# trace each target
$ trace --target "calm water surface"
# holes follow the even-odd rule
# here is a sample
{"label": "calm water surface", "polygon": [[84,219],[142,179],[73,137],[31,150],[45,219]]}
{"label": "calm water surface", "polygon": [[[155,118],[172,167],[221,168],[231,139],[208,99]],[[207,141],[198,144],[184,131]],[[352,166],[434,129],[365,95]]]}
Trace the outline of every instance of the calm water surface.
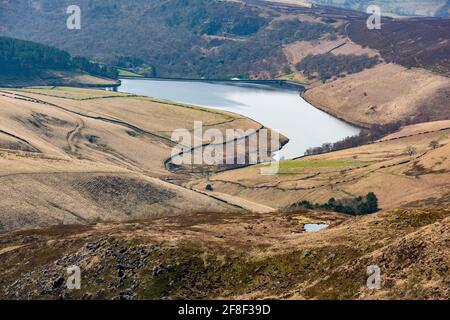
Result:
{"label": "calm water surface", "polygon": [[234,112],[249,117],[270,128],[277,130],[289,138],[290,142],[280,151],[280,156],[289,159],[303,155],[308,148],[319,146],[327,142],[336,142],[346,137],[358,134],[360,130],[315,108],[301,98],[297,90],[258,84],[193,81],[159,80],[145,80],[123,79],[119,91],[148,96],[178,102]]}
{"label": "calm water surface", "polygon": [[320,231],[329,227],[329,225],[327,224],[305,224],[304,227],[305,232],[309,233],[312,232],[316,232]]}

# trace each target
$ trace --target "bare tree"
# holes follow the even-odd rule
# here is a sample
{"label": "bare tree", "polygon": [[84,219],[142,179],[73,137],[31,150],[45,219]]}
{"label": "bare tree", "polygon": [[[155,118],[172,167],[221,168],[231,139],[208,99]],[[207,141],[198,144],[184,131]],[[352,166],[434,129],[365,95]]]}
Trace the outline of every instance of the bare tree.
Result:
{"label": "bare tree", "polygon": [[417,154],[417,150],[416,148],[412,146],[408,146],[405,150],[405,153],[409,155],[409,156],[413,156],[413,155]]}

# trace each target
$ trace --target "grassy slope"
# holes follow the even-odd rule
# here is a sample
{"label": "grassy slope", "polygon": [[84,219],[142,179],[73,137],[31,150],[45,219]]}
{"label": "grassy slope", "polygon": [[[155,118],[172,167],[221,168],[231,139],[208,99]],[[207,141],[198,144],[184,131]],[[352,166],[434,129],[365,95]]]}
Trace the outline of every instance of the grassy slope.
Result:
{"label": "grassy slope", "polygon": [[375,68],[322,84],[316,84],[303,95],[306,100],[317,107],[336,116],[343,118],[350,122],[367,127],[376,124],[384,124],[407,119],[421,122],[433,120],[450,119],[448,95],[450,91],[450,79],[421,69],[408,69],[395,64],[380,64]]}
{"label": "grassy slope", "polygon": [[134,72],[124,69],[118,68],[119,73],[119,77],[143,77],[143,76]]}
{"label": "grassy slope", "polygon": [[[2,261],[0,268],[0,298],[81,299],[176,299],[232,298],[349,299],[448,299],[450,295],[448,287],[450,216],[448,209],[407,209],[388,212],[351,220],[338,215],[301,212],[285,215],[233,215],[199,214],[164,220],[123,224],[101,224],[89,226],[71,226],[21,232],[0,236],[0,254]],[[66,267],[75,264],[82,269],[82,289],[73,291],[65,289]],[[376,264],[382,270],[382,289],[374,292],[366,287],[367,267]],[[304,219],[331,223],[332,227],[324,231],[308,234],[300,233]]]}
{"label": "grassy slope", "polygon": [[15,75],[0,75],[0,87],[7,87],[12,88],[17,87],[40,86],[64,86],[87,87],[97,87],[116,86],[119,82],[116,80],[108,79],[90,75],[89,74],[69,71],[51,70],[44,70],[31,76],[22,77],[18,77]]}
{"label": "grassy slope", "polygon": [[[2,228],[41,227],[37,229],[0,235],[0,299],[118,298],[122,299],[221,298],[384,299],[448,299],[449,236],[448,183],[449,121],[407,127],[380,143],[324,155],[284,162],[280,176],[266,178],[254,174],[257,167],[228,172],[209,178],[215,189],[225,192],[235,192],[220,185],[219,179],[246,184],[249,190],[239,189],[239,196],[259,202],[290,199],[298,200],[304,186],[318,186],[317,191],[304,193],[325,198],[340,192],[357,194],[376,187],[384,209],[394,207],[398,202],[415,200],[416,209],[390,209],[374,215],[353,219],[339,214],[313,211],[264,214],[238,212],[209,198],[150,177],[171,176],[161,165],[171,127],[184,126],[194,118],[202,117],[209,125],[224,129],[243,121],[249,126],[256,125],[247,119],[238,119],[235,115],[182,105],[178,106],[146,98],[129,96],[92,90],[43,87],[1,92],[2,116],[0,139],[0,177],[4,194],[9,196],[0,203],[7,215],[2,220]],[[82,291],[70,291],[65,288],[65,267],[78,264],[82,270]],[[382,271],[382,290],[374,292],[365,287],[367,265],[379,265]],[[332,227],[319,233],[303,234],[304,223],[326,223]],[[410,156],[403,154],[406,145],[416,146],[417,154]],[[438,140],[442,147],[435,150],[428,149],[431,140]],[[171,121],[150,121],[151,117],[170,117]],[[124,223],[93,223],[106,218]],[[121,119],[122,124],[101,121],[99,115],[103,119]],[[222,211],[222,213],[190,213],[191,209],[198,212]],[[129,123],[141,131],[123,126]],[[19,150],[8,149],[13,142]],[[45,228],[50,224],[69,224]],[[320,184],[335,185],[331,189]]]}
{"label": "grassy slope", "polygon": [[99,90],[58,87],[35,87],[15,90],[0,90],[1,107],[0,134],[0,174],[2,194],[9,195],[0,201],[2,215],[1,230],[41,227],[56,224],[81,223],[97,220],[122,220],[178,214],[194,211],[233,211],[237,208],[198,193],[167,183],[166,180],[182,179],[184,175],[177,175],[167,170],[163,162],[169,157],[176,142],[171,140],[172,131],[178,128],[191,128],[195,120],[202,120],[206,126],[222,130],[237,128],[259,128],[260,124],[234,114],[160,101]]}
{"label": "grassy slope", "polygon": [[[330,113],[364,126],[419,117],[421,121],[448,119],[449,77],[441,77],[435,74],[447,75],[449,43],[441,40],[448,38],[449,19],[384,19],[382,30],[367,30],[365,14],[334,8],[299,8],[280,9],[263,2],[242,5],[235,2],[211,2],[206,6],[199,2],[185,7],[178,2],[170,1],[162,5],[162,0],[151,4],[142,0],[134,6],[111,3],[103,6],[85,3],[86,10],[93,13],[85,19],[86,26],[95,26],[76,34],[68,34],[65,26],[54,21],[59,18],[60,4],[49,5],[47,9],[26,9],[29,3],[23,0],[3,5],[7,33],[51,44],[68,49],[74,54],[101,55],[113,61],[115,56],[129,56],[141,58],[147,63],[154,65],[159,76],[231,78],[235,76],[257,78],[289,77],[294,80],[311,83],[311,88],[305,97],[314,104]],[[345,78],[323,84],[316,81],[308,81],[298,72],[293,73],[298,62],[308,54],[324,53],[331,50],[334,54],[380,55],[387,63]],[[98,33],[93,36],[92,30],[108,31],[96,26],[108,24],[113,19],[117,25],[118,33],[104,35],[107,42],[97,42]],[[21,19],[28,22],[20,26],[14,23],[19,12],[32,12],[33,16]],[[244,21],[253,21],[255,25],[262,24],[256,32],[246,34],[251,25],[239,25]],[[124,44],[121,32],[135,35]],[[238,28],[231,34],[227,28],[228,24]],[[219,30],[214,29],[211,21],[217,21]],[[132,21],[140,21],[138,30]],[[219,18],[229,16],[232,22]],[[307,23],[313,23],[314,27],[305,27]],[[435,72],[429,74],[423,68]],[[145,10],[149,15],[140,15]],[[35,24],[40,26],[38,33]],[[134,11],[140,7],[139,14]],[[298,18],[303,24],[296,23]]]}
{"label": "grassy slope", "polygon": [[[266,177],[260,175],[258,166],[218,174],[210,177],[207,183],[212,184],[215,191],[234,195],[263,204],[281,208],[302,200],[323,203],[333,197],[337,199],[363,195],[373,191],[379,198],[381,208],[388,209],[415,203],[416,206],[427,205],[447,205],[450,176],[450,146],[449,142],[450,120],[408,127],[378,143],[341,151],[289,161],[281,163],[279,175]],[[430,146],[431,141],[437,141],[440,147],[434,151]],[[416,152],[412,155],[407,154],[406,150],[408,146],[415,148]],[[196,187],[202,190],[205,186],[206,182],[202,181]]]}

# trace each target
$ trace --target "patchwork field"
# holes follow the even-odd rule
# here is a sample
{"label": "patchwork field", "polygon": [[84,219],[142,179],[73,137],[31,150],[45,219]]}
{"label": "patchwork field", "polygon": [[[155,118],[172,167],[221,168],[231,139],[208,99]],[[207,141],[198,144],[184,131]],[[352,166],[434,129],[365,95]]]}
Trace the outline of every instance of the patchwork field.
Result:
{"label": "patchwork field", "polygon": [[[403,1],[383,0],[382,29],[369,31],[365,10],[370,1],[290,0],[103,1],[78,0],[83,12],[82,32],[70,30],[62,17],[67,8],[64,1],[0,0],[0,34],[55,45],[54,49],[12,39],[5,41],[0,59],[0,283],[0,300],[181,299],[450,299],[450,20],[446,18],[394,18],[398,15],[432,15],[448,17],[449,1]],[[116,78],[116,65],[120,75],[204,79],[283,79],[302,83],[306,90],[300,93],[309,103],[336,117],[365,129],[360,135],[332,145],[360,145],[354,148],[278,162],[278,173],[270,174],[267,169],[274,153],[288,143],[289,137],[280,136],[275,146],[247,145],[248,141],[271,140],[274,131],[257,122],[238,114],[140,96],[89,88],[118,86],[120,82],[87,74]],[[176,163],[179,158],[197,160],[203,148],[218,156],[215,147],[222,148],[221,161],[245,157],[243,164]],[[79,266],[81,273],[81,290],[68,290],[68,267]],[[380,267],[381,289],[368,288],[369,266]],[[180,142],[173,134],[178,128],[190,133],[192,141],[180,151]],[[225,141],[197,139],[210,128],[226,137]],[[251,152],[257,155],[258,165],[249,165]],[[308,151],[331,150],[326,143]],[[236,136],[228,139],[227,129],[239,130]],[[202,122],[204,132],[194,130],[195,122]],[[55,48],[67,49],[75,59]],[[243,148],[236,147],[237,142],[246,142]],[[113,32],[104,25],[115,25]],[[258,134],[267,128],[267,136]]]}
{"label": "patchwork field", "polygon": [[[261,175],[261,165],[204,175],[201,171],[196,172],[168,170],[166,163],[176,142],[171,140],[171,129],[191,127],[194,120],[202,120],[207,127],[223,130],[236,128],[259,129],[261,125],[239,115],[141,97],[94,90],[57,87],[36,87],[13,90],[0,89],[0,259],[0,299],[221,299],[449,299],[449,277],[450,193],[450,121],[429,122],[408,126],[372,144],[331,153],[281,162],[279,174],[271,176]],[[375,192],[382,211],[362,218],[328,211],[293,208],[292,204],[305,200],[321,204],[333,197],[338,200]],[[77,264],[82,270],[82,290],[71,291],[66,288],[66,267]],[[371,265],[378,265],[382,271],[382,290],[374,291],[366,288],[367,269]],[[311,224],[328,226],[320,232],[307,232]]]}
{"label": "patchwork field", "polygon": [[94,221],[122,221],[203,211],[214,212],[232,212],[242,210],[239,206],[175,185],[171,181],[189,179],[189,177],[171,172],[165,165],[178,141],[171,141],[172,131],[179,128],[193,129],[193,121],[203,121],[205,127],[222,130],[237,128],[246,130],[251,128],[258,129],[262,126],[253,121],[234,114],[160,101],[118,93],[97,90],[56,87],[34,87],[22,89],[0,91],[0,173],[2,198],[0,202],[1,221],[0,231],[41,227],[57,224],[88,223]]}
{"label": "patchwork field", "polygon": [[373,191],[378,197],[381,209],[389,209],[401,207],[430,205],[435,206],[447,206],[450,200],[450,139],[450,120],[409,126],[377,143],[331,153],[281,162],[279,175],[265,176],[260,174],[260,166],[246,168],[220,173],[209,177],[208,181],[199,180],[196,185],[191,183],[192,188],[204,190],[207,184],[211,185],[216,192],[238,196],[248,200],[282,209],[300,201],[306,200],[315,203],[325,203],[331,198],[339,199],[362,196]]}

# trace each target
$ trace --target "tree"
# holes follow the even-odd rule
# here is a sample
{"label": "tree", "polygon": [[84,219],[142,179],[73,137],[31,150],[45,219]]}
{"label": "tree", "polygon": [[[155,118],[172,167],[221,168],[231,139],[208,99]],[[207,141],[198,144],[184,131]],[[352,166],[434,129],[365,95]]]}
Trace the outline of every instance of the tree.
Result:
{"label": "tree", "polygon": [[291,205],[291,208],[296,209],[301,208],[313,210],[321,210],[332,211],[346,214],[354,216],[366,215],[378,212],[379,211],[378,202],[377,196],[372,191],[365,196],[361,196],[349,198],[338,200],[334,198],[329,199],[327,203],[321,204],[318,203],[314,204],[308,201],[304,200]]}
{"label": "tree", "polygon": [[298,71],[302,71],[309,79],[313,79],[317,77],[324,82],[329,79],[343,75],[356,73],[372,67],[379,63],[378,57],[370,57],[367,55],[346,55],[340,54],[336,55],[331,53],[324,53],[326,54],[309,55],[304,58],[296,67]]}
{"label": "tree", "polygon": [[368,209],[368,213],[373,213],[378,211],[379,210],[378,203],[378,199],[375,193],[371,192],[367,194],[366,198]]}
{"label": "tree", "polygon": [[429,146],[434,150],[439,148],[440,147],[440,143],[437,141],[431,141]]}
{"label": "tree", "polygon": [[83,57],[71,57],[69,53],[52,47],[28,41],[4,37],[0,37],[0,70],[6,74],[13,74],[21,76],[25,75],[28,76],[35,74],[39,74],[40,70],[46,70],[50,69],[57,70],[66,70],[86,72],[90,74],[112,78],[117,78],[118,74],[116,69],[102,64],[94,63]]}
{"label": "tree", "polygon": [[410,156],[412,156],[416,154],[417,154],[417,150],[416,148],[412,146],[408,146],[405,150],[405,153]]}

